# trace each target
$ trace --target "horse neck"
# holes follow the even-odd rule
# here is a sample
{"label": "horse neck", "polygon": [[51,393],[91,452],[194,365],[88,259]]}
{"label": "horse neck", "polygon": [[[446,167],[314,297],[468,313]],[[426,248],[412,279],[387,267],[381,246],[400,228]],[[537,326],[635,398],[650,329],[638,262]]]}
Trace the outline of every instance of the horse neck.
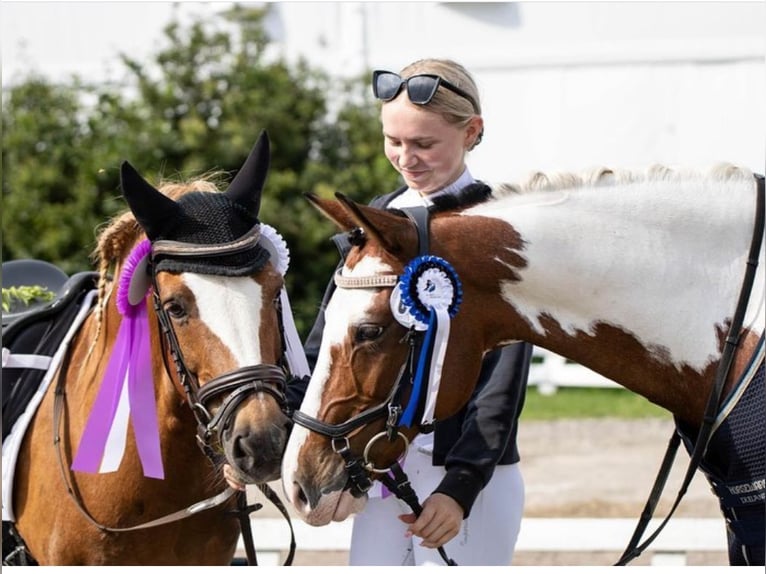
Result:
{"label": "horse neck", "polygon": [[[689,367],[700,373],[720,354],[722,331],[734,311],[742,280],[752,231],[755,196],[752,186],[695,181],[684,184],[639,184],[574,191],[544,192],[510,197],[471,208],[462,215],[483,217],[460,217],[457,224],[465,228],[459,235],[474,238],[457,248],[470,251],[471,265],[462,264],[457,271],[467,284],[486,285],[488,268],[497,273],[489,282],[493,290],[493,318],[496,341],[525,339],[602,372],[619,376],[612,354],[603,350],[641,352],[681,369]],[[759,332],[763,330],[763,310],[746,318]],[[752,297],[763,301],[763,264]],[[456,252],[446,257],[465,262],[466,254]]]}

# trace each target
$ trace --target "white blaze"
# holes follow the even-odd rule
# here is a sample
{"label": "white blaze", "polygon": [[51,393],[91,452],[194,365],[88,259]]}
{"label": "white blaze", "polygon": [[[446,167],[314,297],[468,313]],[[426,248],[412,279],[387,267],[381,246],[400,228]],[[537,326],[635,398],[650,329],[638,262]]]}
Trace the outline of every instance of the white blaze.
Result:
{"label": "white blaze", "polygon": [[[329,301],[325,311],[325,323],[320,350],[317,358],[317,362],[300,408],[301,412],[312,417],[316,417],[321,404],[321,398],[331,370],[332,360],[330,351],[332,347],[342,345],[346,339],[349,331],[349,326],[363,323],[377,291],[373,289],[350,289],[337,287]],[[299,450],[306,440],[309,430],[295,424],[290,436],[283,459],[282,473],[285,492],[290,499],[292,478],[297,468],[297,459]],[[352,271],[344,266],[343,275],[350,277],[367,276],[381,274],[389,274],[393,271],[379,259],[370,257],[363,259]]]}
{"label": "white blaze", "polygon": [[260,332],[263,297],[262,287],[250,277],[233,277],[215,276],[190,273],[182,275],[185,284],[194,294],[201,320],[229,349],[237,362],[238,367],[263,363],[260,348]]}

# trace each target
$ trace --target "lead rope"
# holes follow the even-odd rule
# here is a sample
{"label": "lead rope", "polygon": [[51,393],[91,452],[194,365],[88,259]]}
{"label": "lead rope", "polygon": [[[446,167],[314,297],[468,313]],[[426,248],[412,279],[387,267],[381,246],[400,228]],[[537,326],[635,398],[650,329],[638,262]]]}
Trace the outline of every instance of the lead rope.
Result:
{"label": "lead rope", "polygon": [[[377,477],[386,487],[400,499],[404,501],[413,511],[417,517],[421,515],[422,509],[417,496],[406,474],[397,461],[390,466],[390,471],[393,475],[387,473],[383,473]],[[444,561],[449,566],[457,566],[456,562],[447,556],[446,552],[442,545],[436,549]]]}
{"label": "lead rope", "polygon": [[257,486],[263,494],[281,513],[287,522],[290,530],[291,540],[289,551],[287,556],[283,565],[288,566],[292,564],[296,549],[295,534],[289,513],[279,497],[266,483],[257,485]]}
{"label": "lead rope", "polygon": [[[394,462],[389,469],[393,476],[387,473],[382,473],[378,478],[387,488],[410,507],[418,518],[422,512],[422,507],[414,490],[406,474],[401,467],[398,462]],[[418,251],[420,255],[427,255],[429,251],[429,210],[424,206],[417,206],[401,209],[415,225],[418,235]],[[456,562],[447,555],[445,549],[441,546],[436,549],[447,566],[457,566]]]}
{"label": "lead rope", "polygon": [[741,291],[719,364],[714,385],[707,403],[705,413],[682,485],[668,514],[655,531],[640,546],[639,543],[651,519],[663,489],[680,443],[680,437],[676,430],[671,438],[664,458],[651,492],[632,537],[627,547],[615,565],[622,566],[639,556],[656,538],[667,523],[680,503],[706,451],[714,423],[717,417],[721,393],[728,375],[739,341],[740,333],[758,264],[758,259],[764,232],[764,176],[755,176],[757,186],[756,209],[754,229]]}

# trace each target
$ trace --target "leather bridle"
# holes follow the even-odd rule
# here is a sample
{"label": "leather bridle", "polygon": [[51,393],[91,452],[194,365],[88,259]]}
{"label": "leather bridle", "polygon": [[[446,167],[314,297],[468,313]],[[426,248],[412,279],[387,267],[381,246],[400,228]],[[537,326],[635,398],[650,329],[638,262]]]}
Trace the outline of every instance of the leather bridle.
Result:
{"label": "leather bridle", "polygon": [[[381,404],[366,410],[339,424],[332,424],[321,421],[298,410],[293,413],[293,422],[330,439],[333,451],[343,457],[348,478],[347,486],[352,495],[361,496],[372,487],[371,473],[376,474],[379,480],[395,495],[409,506],[417,517],[421,514],[422,508],[406,474],[396,460],[387,468],[376,468],[369,457],[372,446],[378,441],[385,438],[392,443],[401,437],[403,444],[402,455],[407,452],[409,441],[405,435],[398,430],[404,410],[401,403],[405,390],[409,389],[409,402],[415,401],[420,409],[425,397],[413,395],[416,366],[424,340],[424,332],[410,327],[401,342],[409,344],[407,358],[401,368],[389,396]],[[339,270],[333,278],[337,286],[349,289],[394,288],[401,278],[396,274],[359,277],[345,277]],[[402,210],[416,227],[419,241],[418,255],[427,255],[429,250],[429,213],[427,207],[413,207]],[[367,442],[361,457],[352,453],[349,443],[349,434],[371,422],[382,418],[386,419],[385,430],[376,434]],[[458,564],[446,554],[442,545],[437,550],[444,562],[451,567]],[[433,430],[432,424],[418,424],[418,432],[429,432]],[[357,242],[360,235],[357,231],[356,236]]]}
{"label": "leather bridle", "polygon": [[[285,393],[287,375],[285,352],[286,347],[280,299],[276,300],[282,352],[278,365],[264,364],[243,367],[216,377],[201,388],[197,379],[186,366],[181,349],[170,319],[161,305],[154,264],[150,261],[148,267],[152,288],[152,298],[161,331],[165,335],[160,337],[164,366],[167,373],[173,379],[168,361],[168,354],[172,357],[179,380],[173,384],[182,390],[198,424],[197,441],[204,454],[215,464],[219,461],[222,434],[240,403],[253,394],[264,391],[273,396],[287,417],[291,416]],[[147,522],[125,527],[109,527],[96,520],[83,506],[72,483],[61,446],[60,423],[65,399],[64,380],[71,354],[71,349],[64,354],[64,362],[59,371],[54,403],[54,443],[57,449],[60,470],[68,492],[76,507],[88,522],[104,532],[126,532],[155,527],[180,520],[225,503],[232,495],[237,494],[238,510],[232,511],[240,521],[249,564],[257,564],[252,538],[244,535],[249,529],[249,514],[261,506],[248,505],[243,492],[238,492],[229,487],[220,493],[183,509]],[[171,241],[156,241],[152,246],[152,259],[159,253],[171,253],[175,257],[199,257],[204,255],[229,253],[248,248],[259,240],[260,234],[255,230],[234,244],[202,246]],[[291,546],[285,565],[291,564],[295,549],[294,533],[289,515],[279,499],[267,484],[258,485],[264,494],[280,511],[288,522],[291,533]],[[217,412],[212,416],[210,405],[211,400],[228,393]]]}
{"label": "leather bridle", "polygon": [[[154,266],[150,261],[153,299],[154,307],[162,333],[163,358],[167,374],[171,373],[167,359],[169,354],[172,358],[178,378],[178,385],[182,390],[198,424],[197,440],[204,453],[213,461],[222,448],[222,436],[237,408],[246,398],[261,391],[272,395],[286,416],[290,416],[285,393],[287,376],[284,355],[285,347],[281,304],[276,300],[282,352],[278,365],[264,364],[243,367],[221,375],[200,386],[198,379],[187,367],[168,313],[161,305],[157,275],[153,270]],[[213,254],[217,256],[235,253],[250,248],[260,240],[260,234],[256,232],[248,234],[233,244],[203,246],[173,241],[155,241],[152,246],[152,260],[160,254],[181,259],[192,259]],[[222,396],[226,397],[214,415],[211,403]]]}
{"label": "leather bridle", "polygon": [[[298,410],[294,411],[292,417],[294,423],[318,434],[330,439],[333,451],[340,455],[344,460],[349,478],[348,485],[353,496],[361,496],[371,488],[372,482],[368,473],[387,474],[392,467],[377,468],[369,458],[371,448],[378,441],[386,437],[391,443],[402,438],[403,446],[402,453],[406,452],[410,440],[398,430],[398,422],[403,410],[400,402],[405,388],[411,387],[418,339],[422,339],[422,334],[410,330],[405,337],[409,344],[408,359],[402,367],[391,392],[385,401],[374,407],[367,409],[339,424],[331,424],[310,416]],[[358,429],[380,419],[386,419],[385,430],[374,435],[368,442],[361,456],[353,453],[350,447],[349,436]]]}
{"label": "leather bridle", "polygon": [[[406,389],[412,390],[417,359],[423,340],[423,332],[410,327],[402,341],[408,344],[407,359],[401,368],[390,393],[386,400],[378,405],[361,412],[342,423],[336,424],[326,423],[297,410],[292,414],[294,423],[330,439],[333,451],[341,455],[345,462],[349,477],[349,487],[353,495],[360,496],[372,487],[372,482],[366,472],[382,475],[388,473],[392,467],[378,468],[369,459],[370,450],[375,443],[385,437],[392,443],[401,437],[404,447],[401,453],[405,453],[409,445],[407,437],[398,430],[403,409],[401,403]],[[349,289],[365,289],[392,288],[399,282],[399,276],[391,274],[360,277],[345,277],[340,270],[334,276],[334,282],[339,287]],[[378,419],[386,419],[385,430],[374,435],[368,442],[361,456],[352,453],[349,444],[349,435],[354,431]],[[427,254],[429,248],[428,225],[429,213],[426,207],[414,207],[402,210],[414,224],[418,234],[420,255]],[[360,230],[356,230],[355,241],[361,241]],[[419,432],[429,432],[431,427],[421,427]],[[419,401],[421,397],[410,396],[409,401]]]}

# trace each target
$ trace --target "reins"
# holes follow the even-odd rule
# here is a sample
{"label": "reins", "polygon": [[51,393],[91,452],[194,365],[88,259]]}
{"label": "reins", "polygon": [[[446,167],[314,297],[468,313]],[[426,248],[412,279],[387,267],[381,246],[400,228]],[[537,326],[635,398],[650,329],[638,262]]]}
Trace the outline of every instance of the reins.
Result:
{"label": "reins", "polygon": [[681,441],[680,435],[676,429],[672,435],[650,494],[628,545],[615,565],[625,565],[640,555],[656,538],[668,522],[683,498],[705,454],[718,413],[722,391],[731,368],[732,362],[740,340],[740,333],[753,285],[764,233],[764,177],[755,175],[757,190],[754,228],[743,281],[734,315],[728,332],[712,389],[708,399],[702,424],[699,430],[684,479],[671,509],[655,531],[642,544],[640,542],[653,515],[666,482]]}

